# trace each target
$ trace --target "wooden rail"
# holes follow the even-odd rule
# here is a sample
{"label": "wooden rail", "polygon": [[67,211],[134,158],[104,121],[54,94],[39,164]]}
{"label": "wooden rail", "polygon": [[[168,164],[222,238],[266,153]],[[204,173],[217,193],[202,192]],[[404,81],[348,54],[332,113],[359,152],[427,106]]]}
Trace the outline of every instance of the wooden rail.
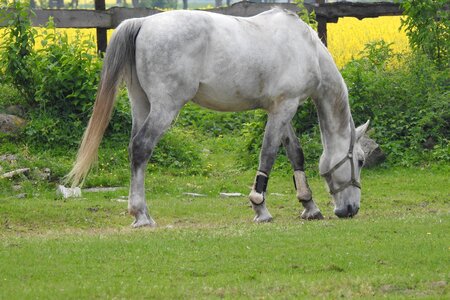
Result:
{"label": "wooden rail", "polygon": [[[104,6],[104,1],[96,1],[96,10],[66,9],[55,9],[35,10],[31,18],[34,26],[44,26],[48,21],[49,17],[53,17],[56,27],[61,28],[97,28],[97,46],[100,51],[105,51],[107,42],[106,39],[106,30],[116,28],[124,19],[148,16],[162,12],[161,10],[144,8],[132,8],[114,7],[106,10]],[[309,12],[315,11],[318,27],[319,36],[326,45],[326,38],[327,36],[326,23],[336,23],[340,17],[355,17],[359,19],[383,16],[401,15],[403,11],[398,3],[389,3],[385,2],[375,3],[366,3],[334,2],[336,3],[312,4],[304,3],[305,7]],[[290,3],[255,3],[247,1],[243,1],[234,4],[228,7],[224,7],[209,9],[208,11],[229,15],[247,17],[252,16],[270,9],[275,5],[298,13],[300,9],[297,5]],[[9,11],[0,11],[0,27],[7,26],[7,19],[1,18]]]}

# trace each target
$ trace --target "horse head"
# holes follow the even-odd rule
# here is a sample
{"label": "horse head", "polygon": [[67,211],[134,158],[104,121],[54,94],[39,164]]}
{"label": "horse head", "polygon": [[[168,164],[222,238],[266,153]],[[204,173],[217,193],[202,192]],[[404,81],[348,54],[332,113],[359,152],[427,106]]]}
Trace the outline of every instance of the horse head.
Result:
{"label": "horse head", "polygon": [[360,140],[368,128],[369,121],[355,129],[352,119],[350,126],[351,130],[350,143],[349,147],[343,147],[343,149],[348,149],[346,153],[342,153],[342,151],[336,151],[333,153],[329,153],[322,155],[320,163],[320,170],[329,170],[320,174],[325,178],[328,185],[330,194],[333,198],[335,205],[334,213],[340,218],[354,217],[357,214],[360,206],[361,191],[360,178],[361,170],[364,164],[364,153],[360,144]]}

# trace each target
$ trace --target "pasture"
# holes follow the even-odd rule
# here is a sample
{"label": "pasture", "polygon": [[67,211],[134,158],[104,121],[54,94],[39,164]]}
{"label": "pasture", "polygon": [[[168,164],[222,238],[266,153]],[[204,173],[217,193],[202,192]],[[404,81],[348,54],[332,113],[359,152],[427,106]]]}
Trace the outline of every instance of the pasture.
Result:
{"label": "pasture", "polygon": [[[251,221],[254,215],[247,197],[253,183],[260,130],[265,121],[260,113],[221,114],[213,113],[188,105],[179,116],[172,129],[160,143],[146,173],[146,195],[150,211],[159,227],[134,230],[129,227],[133,219],[127,212],[128,185],[130,179],[126,147],[130,128],[129,108],[125,93],[121,91],[110,131],[101,147],[99,162],[87,179],[86,186],[118,186],[117,191],[83,192],[82,198],[63,199],[56,196],[55,189],[72,165],[79,136],[94,97],[88,87],[79,94],[72,92],[55,97],[50,89],[71,81],[76,92],[82,89],[78,82],[93,84],[97,78],[99,60],[93,59],[94,47],[82,51],[86,62],[80,67],[76,59],[79,49],[73,50],[65,39],[55,40],[53,52],[41,52],[27,79],[38,89],[28,99],[9,83],[1,83],[0,111],[12,104],[24,104],[29,124],[19,136],[0,135],[0,174],[24,167],[30,168],[29,173],[9,179],[0,177],[0,299],[157,298],[231,299],[352,298],[380,298],[405,299],[418,298],[447,299],[450,294],[450,218],[448,128],[446,70],[434,69],[427,59],[413,55],[411,62],[398,66],[390,63],[397,53],[410,52],[404,32],[399,32],[400,17],[387,17],[359,21],[347,18],[329,26],[329,48],[351,89],[352,110],[360,123],[370,117],[372,121],[370,134],[387,154],[387,161],[377,168],[363,170],[361,209],[353,219],[338,219],[333,213],[333,204],[317,169],[318,158],[322,150],[318,130],[306,125],[317,123],[316,115],[304,110],[315,109],[310,102],[298,111],[297,127],[306,131],[299,137],[305,147],[306,169],[313,196],[326,219],[319,221],[300,220],[301,206],[296,199],[289,162],[281,154],[272,173],[268,190],[267,204],[274,218],[272,223],[256,224]],[[83,108],[67,115],[48,109],[63,104],[78,108],[75,101],[62,101],[81,97]],[[379,39],[392,42],[393,56],[383,44],[373,46],[374,53],[362,53],[365,43]],[[56,62],[52,71],[47,59],[56,55],[68,66],[77,66],[61,73],[53,72],[62,69]],[[46,74],[55,74],[54,81],[40,80],[44,68]],[[221,192],[240,193],[240,197],[220,197]],[[73,41],[76,30],[61,30]],[[35,48],[42,47],[38,36]],[[41,172],[50,169],[47,178]],[[95,32],[82,30],[86,36]]]}
{"label": "pasture", "polygon": [[[135,298],[139,299],[208,298],[358,298],[374,297],[403,298],[448,298],[450,236],[449,209],[450,201],[448,167],[376,169],[362,172],[363,193],[360,213],[354,219],[340,220],[333,215],[331,202],[320,176],[310,176],[310,182],[315,198],[326,219],[321,221],[303,221],[298,218],[300,205],[296,200],[290,172],[280,170],[273,173],[269,189],[268,203],[275,220],[267,224],[252,224],[253,213],[246,197],[221,198],[219,192],[239,192],[247,196],[254,171],[242,171],[236,164],[236,157],[226,149],[217,146],[210,140],[209,160],[214,171],[207,176],[175,176],[163,171],[148,172],[147,195],[151,212],[158,224],[158,228],[133,230],[129,226],[133,219],[127,214],[126,187],[113,192],[85,193],[81,199],[57,199],[53,190],[34,188],[23,200],[11,195],[0,198],[1,239],[0,256],[0,298],[8,299],[47,298]],[[185,192],[204,193],[204,197],[187,196]],[[233,138],[225,139],[224,143],[234,144]]]}

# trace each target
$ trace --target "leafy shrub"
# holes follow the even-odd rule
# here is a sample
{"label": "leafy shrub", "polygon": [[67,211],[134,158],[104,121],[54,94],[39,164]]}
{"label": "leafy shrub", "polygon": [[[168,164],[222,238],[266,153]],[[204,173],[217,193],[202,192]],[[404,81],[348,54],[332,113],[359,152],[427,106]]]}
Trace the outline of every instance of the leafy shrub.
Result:
{"label": "leafy shrub", "polygon": [[56,32],[52,19],[48,24],[47,29],[43,32],[42,43],[43,48],[37,51],[33,48],[37,33],[31,26],[29,18],[28,4],[24,1],[13,1],[9,7],[14,9],[10,15],[0,54],[2,59],[0,64],[4,79],[22,93],[30,120],[24,133],[26,142],[38,146],[73,146],[77,144],[86,123],[90,114],[90,110],[94,100],[101,66],[101,59],[96,55],[95,44],[89,40],[82,40],[78,34],[74,42],[69,43],[67,35]]}
{"label": "leafy shrub", "polygon": [[1,84],[0,82],[0,111],[10,105],[18,104],[21,105],[26,103],[26,102],[22,94],[13,86],[9,84]]}
{"label": "leafy shrub", "polygon": [[155,166],[168,168],[176,170],[175,174],[183,175],[190,174],[200,174],[204,173],[204,163],[201,155],[201,148],[192,132],[191,132],[179,127],[172,127],[163,137],[156,147],[149,163],[157,164]]}
{"label": "leafy shrub", "polygon": [[243,129],[245,123],[251,121],[255,116],[253,111],[232,113],[226,112],[218,112],[209,110],[190,103],[189,103],[181,111],[176,121],[177,126],[185,127],[187,126],[200,131],[205,134],[212,136],[216,136],[239,132]]}
{"label": "leafy shrub", "polygon": [[82,118],[86,121],[86,115],[90,110],[96,93],[101,67],[101,61],[99,57],[96,53],[96,46],[91,39],[82,39],[80,34],[77,34],[74,41],[70,42],[69,41],[66,33],[56,33],[52,19],[47,26],[47,30],[43,32],[42,49],[36,51],[36,78],[37,86],[34,98],[35,104],[42,110],[55,112],[72,117]]}
{"label": "leafy shrub", "polygon": [[29,3],[25,1],[14,1],[10,3],[6,0],[2,0],[0,4],[0,9],[5,10],[10,7],[14,11],[7,19],[8,15],[0,20],[6,19],[8,26],[4,31],[2,39],[5,41],[0,48],[1,52],[0,59],[0,68],[2,72],[2,76],[5,81],[15,86],[24,97],[29,99],[34,96],[35,86],[34,77],[35,73],[33,52],[34,40],[37,31],[31,25],[31,21],[29,17]]}
{"label": "leafy shrub", "polygon": [[[432,158],[434,149],[448,149],[449,124],[450,120],[448,97],[450,93],[448,87],[449,70],[439,70],[426,56],[418,54],[406,54],[402,56],[394,56],[389,49],[389,45],[383,42],[375,42],[367,45],[361,59],[354,60],[345,66],[342,72],[348,86],[351,106],[355,123],[360,124],[371,118],[372,135],[390,156],[390,162],[395,163],[407,164],[424,162]],[[439,155],[440,159],[448,160],[450,156]]]}
{"label": "leafy shrub", "polygon": [[402,27],[406,29],[407,36],[408,36],[411,48],[417,51],[420,51],[427,55],[429,59],[441,68],[450,67],[450,41],[450,12],[448,9],[449,0],[404,0],[401,4],[404,9],[406,16],[402,21]]}

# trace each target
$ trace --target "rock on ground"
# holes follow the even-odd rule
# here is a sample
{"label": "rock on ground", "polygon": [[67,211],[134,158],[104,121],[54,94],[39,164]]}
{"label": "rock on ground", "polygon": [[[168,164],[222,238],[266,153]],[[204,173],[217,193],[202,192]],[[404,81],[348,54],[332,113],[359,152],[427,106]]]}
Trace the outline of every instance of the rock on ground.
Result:
{"label": "rock on ground", "polygon": [[386,155],[382,150],[378,144],[372,139],[366,136],[363,136],[360,140],[360,144],[365,155],[365,167],[369,167],[368,168],[376,166],[380,164],[385,161],[386,157]]}
{"label": "rock on ground", "polygon": [[71,188],[67,188],[62,185],[59,185],[57,188],[56,193],[58,197],[61,197],[65,199],[70,198],[77,198],[81,197],[81,190],[79,187]]}
{"label": "rock on ground", "polygon": [[229,193],[223,192],[221,192],[220,195],[222,197],[243,197],[244,195],[242,193],[234,192]]}
{"label": "rock on ground", "polygon": [[18,176],[22,174],[27,175],[29,174],[30,170],[29,168],[21,168],[23,169],[19,169],[12,171],[6,173],[1,176],[3,178],[12,178]]}
{"label": "rock on ground", "polygon": [[2,114],[0,114],[0,132],[8,134],[12,133],[16,133],[18,132],[25,126],[26,122],[25,120],[21,118],[14,115]]}

